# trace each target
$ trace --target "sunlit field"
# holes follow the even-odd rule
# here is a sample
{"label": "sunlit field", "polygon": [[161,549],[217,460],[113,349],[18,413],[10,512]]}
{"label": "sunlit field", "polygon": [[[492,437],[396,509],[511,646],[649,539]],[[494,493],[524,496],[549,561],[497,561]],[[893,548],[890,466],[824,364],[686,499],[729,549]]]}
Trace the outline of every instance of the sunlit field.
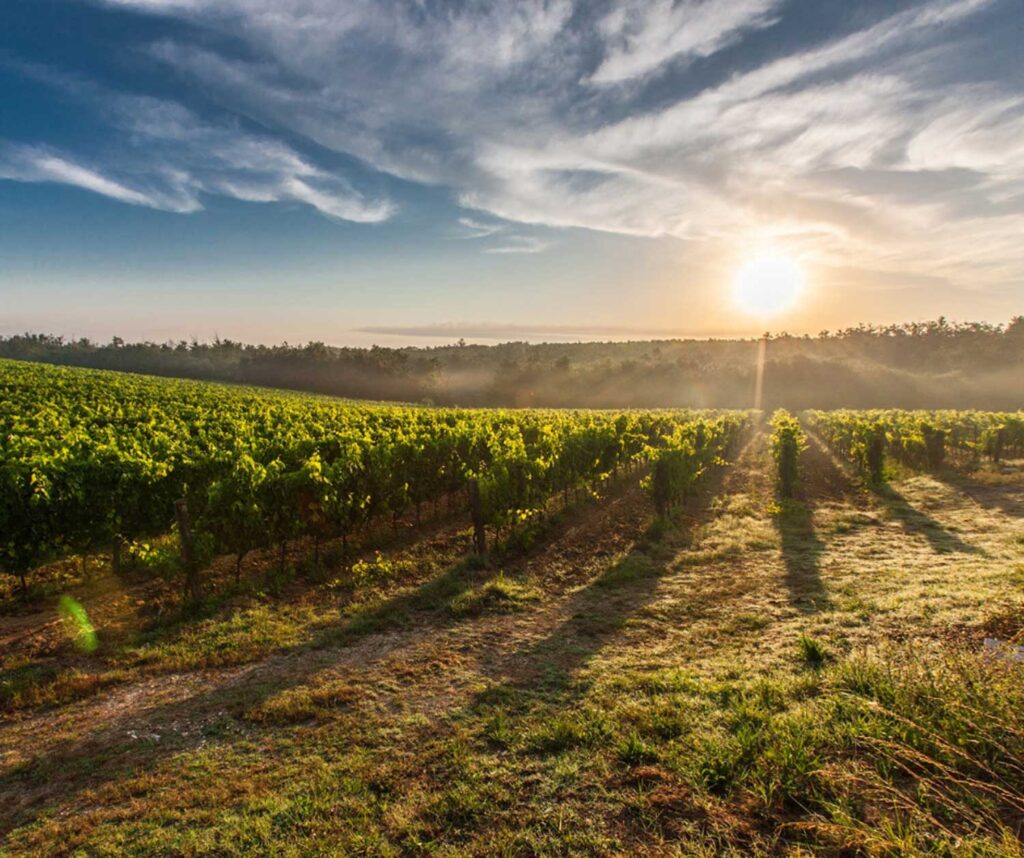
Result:
{"label": "sunlit field", "polygon": [[1,364],[3,588],[0,598],[0,853],[12,856],[77,855],[1020,855],[1024,789],[1024,519],[1024,414],[953,411],[647,412],[462,411],[400,407],[7,362]]}
{"label": "sunlit field", "polygon": [[1024,3],[1005,0],[0,0],[0,858],[1024,858]]}

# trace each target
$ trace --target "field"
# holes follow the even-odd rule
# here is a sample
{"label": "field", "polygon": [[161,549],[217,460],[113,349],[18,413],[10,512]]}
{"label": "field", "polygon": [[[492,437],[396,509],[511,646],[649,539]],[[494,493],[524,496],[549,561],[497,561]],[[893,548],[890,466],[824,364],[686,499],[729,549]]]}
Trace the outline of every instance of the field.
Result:
{"label": "field", "polygon": [[0,602],[0,856],[87,855],[1021,855],[1024,814],[1024,666],[1013,643],[1024,629],[1024,440],[1021,415],[978,412],[816,412],[768,417],[746,412],[468,411],[389,407],[264,391],[0,362],[2,590]]}

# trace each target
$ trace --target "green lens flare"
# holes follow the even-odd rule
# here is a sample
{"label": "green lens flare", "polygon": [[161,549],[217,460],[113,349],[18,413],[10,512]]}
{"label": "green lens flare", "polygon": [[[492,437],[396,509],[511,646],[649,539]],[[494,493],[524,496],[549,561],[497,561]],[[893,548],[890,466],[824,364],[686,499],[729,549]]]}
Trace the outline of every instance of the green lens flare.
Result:
{"label": "green lens flare", "polygon": [[59,602],[58,611],[68,632],[76,646],[86,652],[92,652],[97,648],[98,642],[95,630],[85,610],[79,602],[67,595],[62,595]]}

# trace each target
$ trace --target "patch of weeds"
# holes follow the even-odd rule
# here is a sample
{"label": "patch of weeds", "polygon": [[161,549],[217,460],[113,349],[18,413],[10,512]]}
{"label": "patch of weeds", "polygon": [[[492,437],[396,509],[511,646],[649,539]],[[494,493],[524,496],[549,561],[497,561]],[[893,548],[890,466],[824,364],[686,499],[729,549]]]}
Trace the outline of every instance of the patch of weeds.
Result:
{"label": "patch of weeds", "polygon": [[639,580],[657,575],[660,571],[650,558],[640,553],[634,553],[624,558],[594,582],[594,586],[605,588],[618,587]]}
{"label": "patch of weeds", "polygon": [[723,626],[723,632],[728,635],[762,630],[768,626],[771,621],[768,617],[757,613],[744,612],[736,615],[727,620]]}
{"label": "patch of weeds", "polygon": [[387,582],[396,579],[411,569],[413,565],[410,561],[398,559],[390,559],[378,551],[372,560],[360,559],[353,564],[350,570],[350,577],[353,585],[357,588],[363,588]]}
{"label": "patch of weeds", "polygon": [[881,612],[881,608],[876,601],[855,593],[840,596],[837,600],[837,608],[843,612],[855,614],[860,621],[865,622],[875,615]]}
{"label": "patch of weeds", "polygon": [[610,740],[612,732],[604,712],[585,709],[579,712],[561,713],[552,718],[530,733],[527,738],[527,746],[532,752],[550,755],[581,747],[595,747],[605,744]]}
{"label": "patch of weeds", "polygon": [[13,711],[43,706],[54,706],[86,698],[125,681],[129,677],[125,671],[111,671],[100,673],[82,671],[72,668],[63,669],[53,663],[27,662],[0,670],[0,711]]}
{"label": "patch of weeds", "polygon": [[305,627],[313,618],[311,608],[299,606],[274,606],[258,605],[225,619],[213,618],[182,628],[177,636],[166,641],[156,634],[147,635],[143,643],[127,648],[120,658],[125,664],[164,669],[192,669],[246,663],[277,649],[295,646],[305,640]]}
{"label": "patch of weeds", "polygon": [[690,759],[690,763],[695,781],[713,795],[725,795],[740,778],[745,769],[746,763],[742,746],[736,738],[727,734],[714,735],[708,732],[703,735]]}
{"label": "patch of weeds", "polygon": [[501,574],[481,585],[465,590],[457,595],[448,605],[451,613],[456,616],[478,616],[484,614],[517,612],[524,609],[531,603],[538,601],[542,595],[535,588]]}
{"label": "patch of weeds", "polygon": [[270,724],[290,724],[313,720],[323,720],[330,717],[340,709],[346,708],[364,696],[364,691],[358,687],[336,680],[314,688],[307,686],[285,690],[245,711],[243,718],[251,722]]}
{"label": "patch of weeds", "polygon": [[503,749],[511,747],[514,741],[515,735],[508,716],[504,710],[497,710],[486,722],[484,728],[484,734],[493,745]]}
{"label": "patch of weeds", "polygon": [[235,722],[229,718],[222,718],[205,725],[202,729],[202,734],[205,738],[214,739],[224,739],[238,733],[238,728]]}
{"label": "patch of weeds", "polygon": [[647,707],[642,719],[644,730],[661,740],[670,741],[692,733],[696,726],[694,714],[690,708],[669,699]]}
{"label": "patch of weeds", "polygon": [[504,706],[508,706],[514,702],[519,695],[517,691],[504,684],[492,684],[482,689],[478,692],[474,701],[474,707]]}
{"label": "patch of weeds", "polygon": [[608,683],[608,687],[614,690],[630,693],[640,693],[648,695],[653,695],[677,693],[692,693],[698,689],[700,683],[690,674],[680,669],[666,669],[656,671],[632,672],[621,674],[615,677]]}
{"label": "patch of weeds", "polygon": [[624,740],[619,742],[616,748],[618,757],[623,764],[632,767],[654,763],[659,760],[659,755],[656,749],[644,741],[634,729]]}
{"label": "patch of weeds", "polygon": [[831,651],[821,642],[806,635],[801,635],[797,642],[799,655],[804,664],[811,669],[819,669],[834,658]]}

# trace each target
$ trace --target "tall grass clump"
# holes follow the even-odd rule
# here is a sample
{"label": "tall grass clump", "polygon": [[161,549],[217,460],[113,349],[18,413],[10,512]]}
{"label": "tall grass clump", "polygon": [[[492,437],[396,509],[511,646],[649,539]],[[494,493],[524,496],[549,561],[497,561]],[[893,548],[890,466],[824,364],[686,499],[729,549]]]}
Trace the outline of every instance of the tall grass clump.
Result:
{"label": "tall grass clump", "polygon": [[918,855],[1023,855],[1024,816],[1024,665],[1005,658],[972,654],[947,656],[935,661],[916,656],[896,661],[867,657],[848,660],[837,666],[834,680],[841,701],[834,715],[859,763],[832,770],[830,777],[839,799],[826,805],[831,818],[822,824],[820,834],[849,846],[855,844],[866,854]]}

